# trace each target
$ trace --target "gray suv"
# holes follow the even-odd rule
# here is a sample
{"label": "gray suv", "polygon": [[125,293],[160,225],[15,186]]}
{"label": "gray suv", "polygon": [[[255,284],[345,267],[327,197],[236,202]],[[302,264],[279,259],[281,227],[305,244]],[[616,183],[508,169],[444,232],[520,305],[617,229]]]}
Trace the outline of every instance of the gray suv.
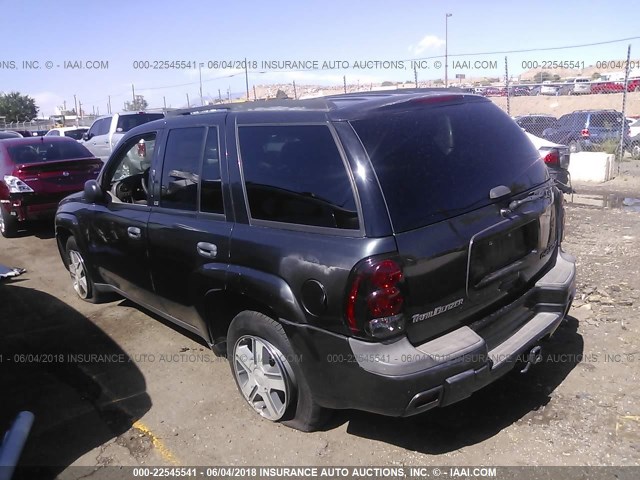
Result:
{"label": "gray suv", "polygon": [[126,112],[122,113],[117,113],[101,117],[95,120],[87,133],[83,135],[84,144],[93,154],[104,162],[108,159],[118,142],[123,137],[125,133],[134,128],[148,122],[164,118],[164,113],[132,112]]}

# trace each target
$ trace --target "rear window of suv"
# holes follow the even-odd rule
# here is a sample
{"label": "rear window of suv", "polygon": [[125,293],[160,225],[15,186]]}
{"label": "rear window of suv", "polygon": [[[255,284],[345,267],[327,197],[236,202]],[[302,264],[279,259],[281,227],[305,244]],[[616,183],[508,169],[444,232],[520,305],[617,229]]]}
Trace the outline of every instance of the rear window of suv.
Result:
{"label": "rear window of suv", "polygon": [[621,128],[622,122],[622,115],[617,112],[606,112],[600,113],[592,114],[589,121],[589,126],[594,128],[617,129]]}
{"label": "rear window of suv", "polygon": [[116,128],[116,132],[120,133],[124,133],[136,127],[149,122],[160,119],[164,118],[164,114],[160,113],[140,113],[138,114],[126,115],[122,115],[118,118],[118,122]]}
{"label": "rear window of suv", "polygon": [[360,138],[371,160],[384,194],[395,231],[400,232],[418,228],[481,207],[494,201],[489,198],[490,189],[504,184],[515,194],[542,183],[549,177],[545,167],[534,147],[516,123],[496,106],[487,101],[466,102],[434,106],[399,106],[352,122],[353,127]]}

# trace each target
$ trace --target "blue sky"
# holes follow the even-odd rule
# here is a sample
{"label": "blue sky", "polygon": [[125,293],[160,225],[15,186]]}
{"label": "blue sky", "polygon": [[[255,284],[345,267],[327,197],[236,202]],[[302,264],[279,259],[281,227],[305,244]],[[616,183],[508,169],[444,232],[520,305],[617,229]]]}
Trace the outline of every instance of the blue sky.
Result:
{"label": "blue sky", "polygon": [[[623,7],[569,0],[538,0],[534,2],[492,1],[380,1],[294,0],[250,1],[120,1],[99,2],[61,1],[57,2],[0,0],[3,21],[0,60],[0,92],[16,91],[33,96],[45,117],[53,113],[57,105],[73,106],[74,93],[82,103],[84,111],[106,113],[108,96],[115,112],[132,96],[131,85],[154,107],[185,105],[187,93],[192,103],[199,103],[199,76],[201,70],[204,96],[245,92],[244,72],[212,62],[257,61],[258,69],[250,69],[249,84],[283,83],[340,85],[345,74],[349,83],[413,80],[414,73],[409,60],[444,55],[445,13],[451,13],[448,23],[449,79],[460,73],[469,77],[504,76],[504,54],[458,57],[459,54],[556,47],[600,42],[639,36],[640,2],[626,2]],[[640,40],[561,50],[507,54],[512,76],[523,72],[523,62],[569,60],[590,65],[596,62],[625,59],[627,44],[632,44],[632,59],[640,59]],[[261,62],[273,60],[345,62],[350,68],[282,72],[264,69]],[[197,62],[197,68],[159,70],[134,68],[134,61],[181,60]],[[404,68],[351,68],[355,62],[370,62],[378,60],[404,61]],[[108,61],[108,69],[64,69],[65,61]],[[427,60],[428,69],[418,71],[419,80],[444,78],[444,68],[435,66],[436,58]],[[497,62],[498,69],[484,69],[474,61]],[[23,61],[38,61],[39,69],[23,69]],[[472,65],[453,67],[454,61],[470,60]]]}

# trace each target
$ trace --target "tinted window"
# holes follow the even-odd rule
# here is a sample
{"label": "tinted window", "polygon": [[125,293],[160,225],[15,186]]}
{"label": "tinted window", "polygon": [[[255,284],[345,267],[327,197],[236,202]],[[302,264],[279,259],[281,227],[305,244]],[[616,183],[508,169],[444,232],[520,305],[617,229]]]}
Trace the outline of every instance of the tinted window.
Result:
{"label": "tinted window", "polygon": [[404,231],[416,228],[490,204],[489,193],[492,188],[502,185],[509,187],[514,194],[528,189],[545,181],[548,175],[537,151],[521,129],[505,114],[491,102],[482,100],[424,108],[401,106],[352,123],[370,157],[383,190],[395,230]]}
{"label": "tinted window", "polygon": [[197,209],[198,186],[200,165],[202,157],[206,131],[205,127],[196,127],[170,130],[168,138],[164,159],[162,179],[160,204],[162,207],[193,211]]}
{"label": "tinted window", "polygon": [[252,218],[287,223],[346,229],[358,229],[359,225],[352,186],[340,154],[328,127],[321,125],[303,125],[299,126],[251,126],[239,127],[239,139],[244,179]]}
{"label": "tinted window", "polygon": [[80,129],[76,130],[69,130],[64,132],[64,136],[65,136],[78,140],[82,139],[82,135],[86,132],[86,129]]}
{"label": "tinted window", "polygon": [[97,129],[96,130],[95,135],[104,135],[108,134],[112,118],[110,117],[98,121]]}
{"label": "tinted window", "polygon": [[151,121],[160,119],[164,118],[164,114],[159,113],[155,114],[153,113],[140,113],[142,114],[123,115],[118,118],[118,122],[116,128],[116,132],[121,133],[127,132],[132,129],[138,126]]}
{"label": "tinted window", "polygon": [[604,112],[602,113],[592,114],[590,118],[589,125],[591,127],[610,129],[620,129],[622,122],[622,114],[615,112]]}
{"label": "tinted window", "polygon": [[210,128],[208,133],[202,169],[202,174],[200,207],[200,211],[212,213],[224,213],[221,183],[220,166],[217,128]]}
{"label": "tinted window", "polygon": [[47,132],[45,136],[60,136],[60,132],[57,130],[49,130],[51,131]]}
{"label": "tinted window", "polygon": [[29,144],[21,144],[8,147],[9,157],[17,164],[35,163],[39,162],[61,160],[84,158],[90,158],[94,156],[82,145],[72,140],[60,142],[60,141],[39,141]]}

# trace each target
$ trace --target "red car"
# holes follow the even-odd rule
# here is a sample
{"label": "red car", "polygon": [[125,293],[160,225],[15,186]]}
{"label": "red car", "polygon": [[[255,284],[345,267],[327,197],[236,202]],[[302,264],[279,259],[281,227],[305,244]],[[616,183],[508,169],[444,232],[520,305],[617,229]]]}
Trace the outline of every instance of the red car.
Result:
{"label": "red car", "polygon": [[0,233],[5,237],[10,237],[16,234],[21,223],[28,220],[53,217],[59,201],[67,195],[82,190],[85,182],[98,176],[103,163],[92,155],[87,148],[71,138],[61,137],[31,137],[0,140]]}
{"label": "red car", "polygon": [[620,93],[624,91],[624,85],[622,82],[606,81],[601,82],[595,82],[591,84],[591,93],[594,94]]}

